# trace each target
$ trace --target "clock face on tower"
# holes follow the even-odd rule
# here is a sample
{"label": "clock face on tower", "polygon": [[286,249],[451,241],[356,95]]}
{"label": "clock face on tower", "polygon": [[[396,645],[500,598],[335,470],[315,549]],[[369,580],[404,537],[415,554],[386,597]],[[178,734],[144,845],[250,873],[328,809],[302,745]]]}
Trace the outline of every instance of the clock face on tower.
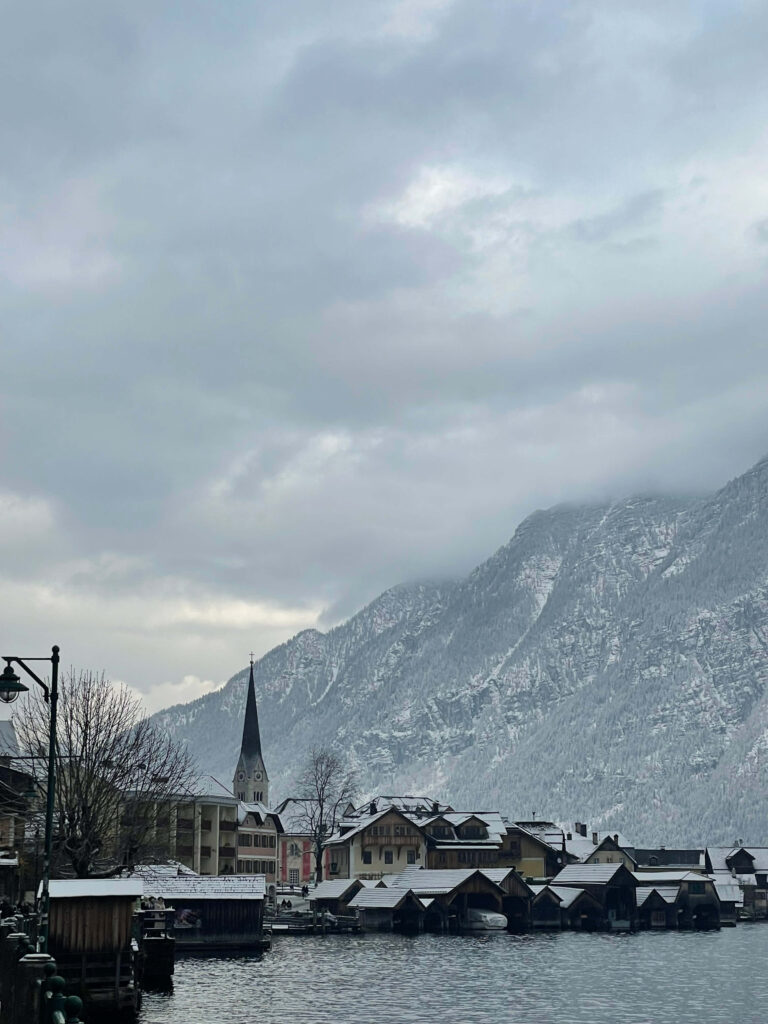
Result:
{"label": "clock face on tower", "polygon": [[243,771],[239,771],[237,777],[240,782],[244,781],[245,777],[245,773]]}
{"label": "clock face on tower", "polygon": [[259,782],[262,778],[262,772],[258,770],[254,772],[254,778]]}

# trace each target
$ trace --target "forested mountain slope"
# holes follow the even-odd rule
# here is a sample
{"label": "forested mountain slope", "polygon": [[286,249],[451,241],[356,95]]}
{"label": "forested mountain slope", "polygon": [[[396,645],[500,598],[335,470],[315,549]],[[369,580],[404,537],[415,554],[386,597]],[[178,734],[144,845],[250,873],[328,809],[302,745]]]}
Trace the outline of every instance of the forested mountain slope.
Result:
{"label": "forested mountain slope", "polygon": [[[255,667],[266,760],[274,796],[287,795],[298,766],[312,745],[334,742],[347,751],[367,792],[428,792],[459,807],[497,808],[511,816],[585,820],[606,828],[618,828],[641,843],[768,841],[768,462],[764,460],[710,498],[691,500],[641,496],[609,506],[559,507],[529,516],[506,545],[464,580],[446,584],[403,585],[386,592],[353,618],[325,634],[308,630],[267,654]],[[220,691],[157,715],[169,732],[188,740],[202,767],[229,781],[238,751],[247,673],[241,671]]]}

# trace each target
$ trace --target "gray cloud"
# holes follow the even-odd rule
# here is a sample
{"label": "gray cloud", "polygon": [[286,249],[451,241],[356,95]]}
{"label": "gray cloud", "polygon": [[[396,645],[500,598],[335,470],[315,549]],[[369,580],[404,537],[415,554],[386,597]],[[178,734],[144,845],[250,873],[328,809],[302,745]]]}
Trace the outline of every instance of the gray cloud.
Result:
{"label": "gray cloud", "polygon": [[329,623],[400,579],[461,573],[508,538],[522,516],[537,506],[646,489],[709,489],[741,470],[767,449],[764,250],[766,84],[764,5],[712,2],[693,11],[659,2],[535,3],[403,0],[318,5],[118,6],[85,1],[18,8],[0,43],[6,115],[0,123],[0,298],[4,328],[0,399],[2,576],[16,596],[6,621],[6,645],[62,645],[71,660],[100,667],[160,700],[219,682],[240,666],[250,646],[262,650],[306,625]]}

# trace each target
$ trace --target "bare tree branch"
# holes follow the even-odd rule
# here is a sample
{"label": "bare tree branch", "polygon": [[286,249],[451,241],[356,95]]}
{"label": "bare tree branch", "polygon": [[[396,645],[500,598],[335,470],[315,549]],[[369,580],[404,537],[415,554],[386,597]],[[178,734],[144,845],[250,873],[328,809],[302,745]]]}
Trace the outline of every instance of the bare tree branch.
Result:
{"label": "bare tree branch", "polygon": [[297,816],[301,831],[309,835],[312,843],[315,862],[315,880],[319,883],[323,877],[322,856],[324,842],[333,834],[345,808],[354,798],[357,784],[355,776],[335,752],[327,748],[313,749],[297,781],[298,799],[305,809]]}
{"label": "bare tree branch", "polygon": [[[60,686],[57,734],[55,847],[60,866],[66,865],[78,877],[112,874],[154,852],[164,831],[157,828],[157,809],[188,792],[194,773],[194,764],[185,747],[159,731],[144,717],[140,700],[124,685],[114,685],[102,674],[70,671]],[[32,762],[35,779],[45,787],[46,777],[45,752],[48,744],[49,709],[40,693],[31,695],[23,715],[14,716],[19,741],[27,753],[43,758]]]}

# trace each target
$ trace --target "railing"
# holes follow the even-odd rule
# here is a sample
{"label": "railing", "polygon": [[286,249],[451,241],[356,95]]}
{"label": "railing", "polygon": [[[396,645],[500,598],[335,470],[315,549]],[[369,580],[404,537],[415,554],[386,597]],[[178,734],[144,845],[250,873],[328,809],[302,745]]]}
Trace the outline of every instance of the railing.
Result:
{"label": "railing", "polygon": [[194,819],[190,818],[177,818],[177,830],[190,830],[194,829]]}
{"label": "railing", "polygon": [[219,827],[220,831],[230,831],[234,832],[237,828],[237,822],[233,821],[221,820],[219,823]]}
{"label": "railing", "polygon": [[219,847],[218,853],[220,857],[233,858],[235,857],[236,851],[234,847]]}
{"label": "railing", "polygon": [[212,850],[211,846],[201,846],[200,853],[202,858],[206,858],[211,856],[211,850]]}
{"label": "railing", "polygon": [[416,835],[409,836],[403,835],[373,836],[369,834],[364,834],[362,838],[362,846],[419,846],[421,841],[420,836]]}

